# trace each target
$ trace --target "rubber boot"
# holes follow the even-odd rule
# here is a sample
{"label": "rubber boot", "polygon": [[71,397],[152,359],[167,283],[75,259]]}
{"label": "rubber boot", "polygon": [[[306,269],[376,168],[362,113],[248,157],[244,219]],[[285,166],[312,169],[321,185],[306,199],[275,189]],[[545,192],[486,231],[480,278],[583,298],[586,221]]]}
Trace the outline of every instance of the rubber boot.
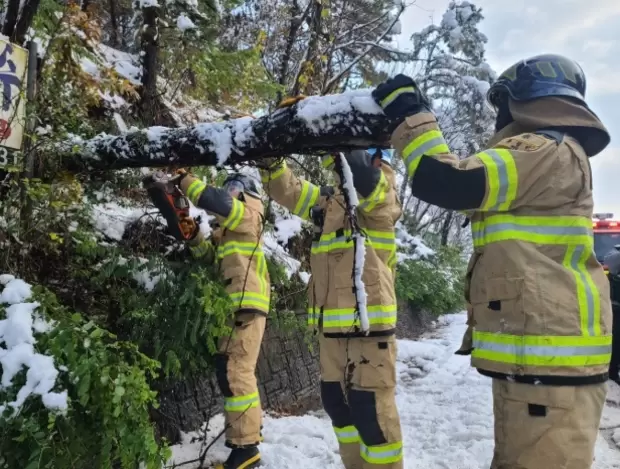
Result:
{"label": "rubber boot", "polygon": [[257,446],[246,446],[244,447],[237,447],[232,450],[228,458],[224,463],[216,465],[214,469],[249,469],[256,468],[260,465],[261,459],[260,453]]}

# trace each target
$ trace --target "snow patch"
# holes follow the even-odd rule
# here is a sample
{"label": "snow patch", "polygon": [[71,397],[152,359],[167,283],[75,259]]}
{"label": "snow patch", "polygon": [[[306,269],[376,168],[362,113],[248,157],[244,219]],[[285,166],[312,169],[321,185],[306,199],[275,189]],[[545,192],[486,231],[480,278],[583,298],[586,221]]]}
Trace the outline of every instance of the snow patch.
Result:
{"label": "snow patch", "polygon": [[178,29],[184,32],[188,30],[196,29],[196,25],[193,23],[191,19],[184,14],[180,14],[177,18],[176,24]]}
{"label": "snow patch", "polygon": [[302,219],[292,214],[290,218],[276,218],[274,226],[275,230],[275,234],[279,243],[286,245],[290,239],[300,233],[302,229]]}
{"label": "snow patch", "polygon": [[409,234],[409,233],[399,220],[395,227],[396,243],[397,247],[401,249],[397,254],[399,261],[406,260],[414,260],[431,257],[435,255],[435,251],[428,247],[425,244],[420,237]]}
{"label": "snow patch", "polygon": [[123,77],[130,81],[133,85],[141,85],[140,81],[141,71],[140,67],[136,65],[139,62],[136,56],[125,52],[123,52],[103,44],[98,44],[97,48],[103,59]]}
{"label": "snow patch", "polygon": [[285,270],[288,279],[290,279],[293,274],[299,271],[301,263],[289,255],[286,251],[278,242],[275,236],[271,233],[265,233],[263,237],[264,245],[263,243],[263,248],[266,255],[283,266]]}
{"label": "snow patch", "polygon": [[140,8],[158,7],[159,5],[158,1],[156,0],[136,0],[136,5]]}
{"label": "snow patch", "polygon": [[298,275],[302,281],[303,282],[307,285],[309,283],[311,276],[308,272],[303,271],[299,271],[298,274]]}
{"label": "snow patch", "polygon": [[0,281],[5,286],[0,296],[0,303],[13,305],[24,302],[27,299],[32,295],[31,286],[22,280],[5,274]]}
{"label": "snow patch", "polygon": [[145,214],[145,210],[132,207],[124,207],[115,202],[105,202],[107,203],[93,205],[91,215],[91,220],[95,229],[108,238],[117,241],[121,241],[127,225],[139,219]]}
{"label": "snow patch", "polygon": [[210,150],[216,153],[218,161],[216,166],[221,167],[225,163],[231,154],[233,147],[232,134],[231,129],[228,123],[207,123],[199,124],[194,127],[193,132],[196,133],[198,138],[208,140],[214,143],[210,146]]}
{"label": "snow patch", "polygon": [[0,297],[0,304],[10,304],[5,309],[5,319],[0,320],[0,368],[1,374],[0,389],[6,389],[13,385],[13,379],[26,367],[26,381],[20,388],[14,401],[0,403],[0,415],[9,407],[14,411],[21,409],[28,397],[35,395],[41,396],[43,404],[47,409],[65,411],[69,405],[66,391],[58,392],[52,391],[56,384],[56,379],[59,373],[55,366],[53,357],[36,352],[34,346],[37,343],[33,333],[46,333],[52,329],[53,324],[43,319],[35,310],[41,305],[36,302],[26,302],[31,296],[31,286],[25,282],[6,274],[1,276],[4,287]]}

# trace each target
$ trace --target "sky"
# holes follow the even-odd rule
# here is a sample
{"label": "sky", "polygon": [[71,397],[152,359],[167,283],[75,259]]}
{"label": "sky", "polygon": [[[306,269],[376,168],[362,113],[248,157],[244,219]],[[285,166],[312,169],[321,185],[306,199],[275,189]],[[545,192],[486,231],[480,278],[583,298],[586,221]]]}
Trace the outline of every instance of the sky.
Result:
{"label": "sky", "polygon": [[[485,19],[480,23],[480,29],[487,37],[487,61],[498,74],[520,59],[544,53],[555,53],[564,55],[578,61],[584,70],[587,80],[586,98],[589,105],[605,124],[611,135],[611,143],[603,152],[591,159],[593,171],[595,212],[613,212],[616,218],[620,218],[620,39],[620,0],[512,0],[508,2],[501,0],[471,0],[470,3],[482,8]],[[409,6],[401,18],[402,34],[398,41],[401,48],[409,48],[411,34],[420,30],[432,22],[439,25],[450,0],[416,0],[414,4]]]}

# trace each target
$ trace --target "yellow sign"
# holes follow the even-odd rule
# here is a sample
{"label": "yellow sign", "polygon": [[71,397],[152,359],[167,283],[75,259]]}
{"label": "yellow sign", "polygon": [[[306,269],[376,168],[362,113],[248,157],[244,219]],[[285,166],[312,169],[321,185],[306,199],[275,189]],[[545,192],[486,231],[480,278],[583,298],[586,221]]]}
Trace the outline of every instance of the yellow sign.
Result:
{"label": "yellow sign", "polygon": [[[0,40],[0,83],[2,87],[2,93],[0,109],[0,147],[17,150],[21,148],[24,133],[25,121],[25,107],[26,75],[28,60],[28,50],[4,40]],[[2,157],[7,154],[6,149],[0,149],[0,165],[2,165]]]}

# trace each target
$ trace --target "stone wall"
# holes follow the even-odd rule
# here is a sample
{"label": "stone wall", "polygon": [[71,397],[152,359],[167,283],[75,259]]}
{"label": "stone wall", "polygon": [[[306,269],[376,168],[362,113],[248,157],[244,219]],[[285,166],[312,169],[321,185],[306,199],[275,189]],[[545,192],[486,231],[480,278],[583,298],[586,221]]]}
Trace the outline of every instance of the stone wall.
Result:
{"label": "stone wall", "polygon": [[[320,406],[319,381],[318,344],[301,331],[282,332],[268,319],[257,369],[257,373],[263,409],[281,413],[301,413]],[[152,411],[160,435],[172,442],[178,441],[180,431],[186,432],[198,429],[202,423],[223,410],[223,399],[220,394],[214,376],[208,376],[177,383],[161,385],[159,389],[160,397],[160,408]]]}
{"label": "stone wall", "polygon": [[[282,332],[268,319],[257,370],[262,405],[265,410],[288,414],[301,413],[320,407],[318,344],[302,331]],[[181,431],[192,431],[197,429],[212,416],[222,411],[223,402],[214,377],[203,377],[198,379],[162,386],[160,390],[160,408],[152,412],[160,434],[172,442],[178,441]],[[397,338],[416,338],[432,324],[434,317],[422,311],[401,304],[397,329]]]}

